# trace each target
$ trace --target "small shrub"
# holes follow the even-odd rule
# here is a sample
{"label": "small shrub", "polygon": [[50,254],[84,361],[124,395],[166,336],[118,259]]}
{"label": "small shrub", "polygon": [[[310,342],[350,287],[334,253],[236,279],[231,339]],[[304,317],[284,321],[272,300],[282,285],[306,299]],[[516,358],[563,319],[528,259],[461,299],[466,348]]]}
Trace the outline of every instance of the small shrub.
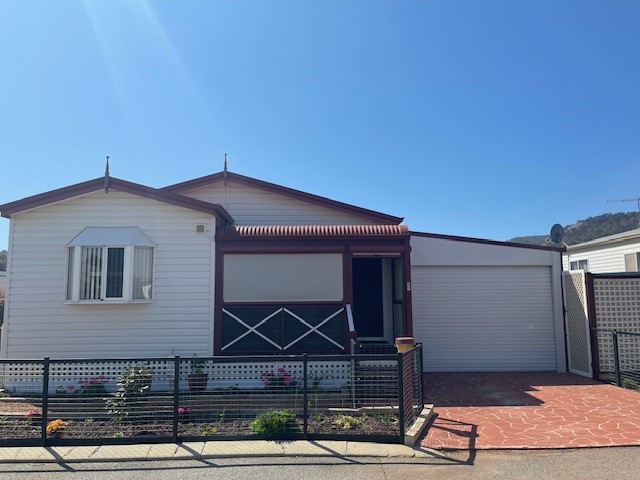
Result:
{"label": "small shrub", "polygon": [[209,436],[214,436],[217,432],[217,427],[213,425],[206,425],[202,430],[201,435],[206,437]]}
{"label": "small shrub", "polygon": [[624,378],[622,381],[622,386],[627,389],[638,390],[639,386],[638,381],[635,380],[631,378]]}
{"label": "small shrub", "polygon": [[256,416],[249,426],[251,432],[255,434],[262,435],[269,437],[286,433],[295,432],[299,430],[296,421],[296,416],[292,410],[287,409],[285,410],[270,410]]}
{"label": "small shrub", "polygon": [[350,430],[356,426],[361,424],[362,420],[350,415],[341,415],[343,414],[337,416],[333,423],[338,426],[344,430]]}
{"label": "small shrub", "polygon": [[128,417],[134,413],[136,409],[139,410],[139,405],[136,405],[140,398],[147,394],[150,390],[152,380],[153,372],[150,368],[137,365],[133,365],[125,369],[120,375],[117,383],[119,387],[112,399],[108,400],[106,406],[109,411],[109,414],[118,419]]}
{"label": "small shrub", "polygon": [[113,434],[113,438],[122,439],[120,438],[125,438],[125,434],[124,433],[120,431]]}
{"label": "small shrub", "polygon": [[84,422],[87,424],[92,424],[94,421],[95,420],[91,417],[89,417],[84,420]]}

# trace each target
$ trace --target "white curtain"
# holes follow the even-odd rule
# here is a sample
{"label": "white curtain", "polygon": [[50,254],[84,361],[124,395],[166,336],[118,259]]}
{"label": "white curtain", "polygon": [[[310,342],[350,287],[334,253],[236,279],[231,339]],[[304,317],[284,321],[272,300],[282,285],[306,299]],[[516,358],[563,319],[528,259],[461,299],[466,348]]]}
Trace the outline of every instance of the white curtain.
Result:
{"label": "white curtain", "polygon": [[152,299],[152,283],[153,261],[153,248],[149,247],[135,247],[134,252],[133,279],[133,299]]}

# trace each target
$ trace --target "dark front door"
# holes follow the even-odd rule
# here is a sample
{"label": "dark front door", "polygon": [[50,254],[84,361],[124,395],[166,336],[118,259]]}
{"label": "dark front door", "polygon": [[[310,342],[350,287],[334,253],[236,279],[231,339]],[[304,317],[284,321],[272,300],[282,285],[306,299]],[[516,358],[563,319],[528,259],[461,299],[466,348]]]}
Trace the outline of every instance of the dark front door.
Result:
{"label": "dark front door", "polygon": [[374,339],[381,340],[385,337],[383,308],[382,269],[382,260],[378,258],[354,258],[352,264],[353,286],[353,309],[354,325],[359,339]]}

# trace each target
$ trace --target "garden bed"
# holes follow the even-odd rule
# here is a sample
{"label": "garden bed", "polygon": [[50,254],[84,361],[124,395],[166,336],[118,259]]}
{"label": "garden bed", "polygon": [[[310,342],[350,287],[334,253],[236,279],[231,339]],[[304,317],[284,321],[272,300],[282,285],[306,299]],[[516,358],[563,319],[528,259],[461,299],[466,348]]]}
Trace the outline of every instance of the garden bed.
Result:
{"label": "garden bed", "polygon": [[[156,421],[140,422],[104,420],[96,420],[89,418],[65,420],[65,425],[49,437],[69,439],[109,439],[171,437],[173,433],[173,424],[169,421]],[[399,435],[398,416],[391,414],[374,415],[362,414],[347,415],[342,414],[315,414],[308,419],[308,434],[339,435]],[[218,437],[236,437],[252,435],[250,427],[253,418],[237,418],[233,419],[220,419],[214,421],[183,419],[178,425],[178,436],[183,437],[200,437],[214,439]],[[41,425],[37,422],[16,416],[0,418],[0,440],[38,439],[41,433]],[[303,421],[302,417],[297,417],[294,425],[289,434],[302,433]]]}

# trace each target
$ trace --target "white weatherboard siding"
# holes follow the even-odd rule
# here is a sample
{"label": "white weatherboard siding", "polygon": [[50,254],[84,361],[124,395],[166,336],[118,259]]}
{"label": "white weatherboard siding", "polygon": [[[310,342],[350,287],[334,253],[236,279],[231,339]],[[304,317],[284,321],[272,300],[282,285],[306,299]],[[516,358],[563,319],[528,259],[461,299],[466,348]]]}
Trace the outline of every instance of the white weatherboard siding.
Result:
{"label": "white weatherboard siding", "polygon": [[569,270],[569,261],[588,260],[588,272],[593,273],[614,273],[625,272],[625,254],[634,254],[640,252],[640,240],[636,238],[628,240],[624,242],[612,245],[594,246],[588,249],[581,249],[563,254],[563,270]]}
{"label": "white weatherboard siding", "polygon": [[414,337],[424,345],[424,371],[564,371],[564,357],[561,296],[557,282],[553,281],[552,271],[559,275],[560,260],[558,252],[411,236],[411,259],[413,322]]}
{"label": "white weatherboard siding", "polygon": [[239,184],[229,182],[227,186],[221,183],[197,188],[189,191],[182,192],[182,194],[201,200],[222,205],[234,219],[236,224],[253,225],[310,225],[373,224],[371,220],[352,214],[309,203],[286,196]]}
{"label": "white weatherboard siding", "polygon": [[[12,219],[11,289],[8,293],[9,323],[4,325],[2,357],[12,358],[73,357],[168,356],[174,353],[184,355],[212,353],[213,329],[213,262],[212,258],[213,240],[210,235],[194,235],[194,224],[208,224],[208,231],[214,231],[214,219],[211,215],[112,190],[107,194],[98,192],[18,214]],[[116,227],[137,226],[155,243],[155,272],[152,303],[134,304],[65,304],[66,246],[86,226]]]}

